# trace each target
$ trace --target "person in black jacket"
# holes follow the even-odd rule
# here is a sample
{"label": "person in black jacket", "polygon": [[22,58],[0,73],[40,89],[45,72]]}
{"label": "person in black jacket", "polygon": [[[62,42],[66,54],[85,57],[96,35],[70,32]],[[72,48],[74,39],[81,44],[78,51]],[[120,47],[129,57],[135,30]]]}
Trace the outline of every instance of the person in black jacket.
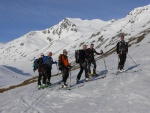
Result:
{"label": "person in black jacket", "polygon": [[[96,74],[96,62],[94,58],[94,53],[98,55],[104,54],[103,53],[103,51],[101,51],[101,53],[96,52],[96,50],[94,48],[94,44],[91,44],[89,49],[88,47],[88,67],[89,75],[91,76]],[[91,64],[93,64],[93,75],[91,72]]]}
{"label": "person in black jacket", "polygon": [[47,82],[46,80],[46,85],[51,85],[50,78],[51,80],[51,74],[52,64],[57,64],[56,60],[54,63],[52,56],[52,51],[51,53],[50,51],[48,56],[45,56],[44,60],[45,58],[44,62],[45,66],[45,71]]}
{"label": "person in black jacket", "polygon": [[[39,74],[38,79],[38,89],[44,88],[46,83],[46,76],[44,72],[44,66],[43,61],[44,55],[42,52],[40,58],[37,59],[38,70]],[[43,76],[43,85],[41,85],[41,79]]]}
{"label": "person in black jacket", "polygon": [[79,83],[79,81],[83,72],[84,69],[85,71],[85,78],[87,82],[89,79],[88,71],[87,66],[87,59],[88,55],[87,46],[85,45],[83,45],[83,49],[79,51],[79,60],[80,70],[77,76],[77,83]]}
{"label": "person in black jacket", "polygon": [[126,56],[128,52],[128,44],[129,43],[125,42],[124,37],[124,35],[121,35],[121,41],[117,43],[117,46],[116,51],[120,60],[118,64],[118,71],[122,72],[126,70],[124,70],[124,65],[126,61]]}

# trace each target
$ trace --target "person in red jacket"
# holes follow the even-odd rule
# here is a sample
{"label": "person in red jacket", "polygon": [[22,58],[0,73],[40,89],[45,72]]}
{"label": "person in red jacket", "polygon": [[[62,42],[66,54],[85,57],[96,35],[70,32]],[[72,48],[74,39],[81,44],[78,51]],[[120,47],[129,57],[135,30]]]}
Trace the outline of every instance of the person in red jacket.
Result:
{"label": "person in red jacket", "polygon": [[68,86],[66,82],[69,76],[69,71],[71,68],[71,67],[68,60],[67,52],[64,48],[63,53],[61,57],[63,66],[62,73],[63,74],[62,81],[63,85],[62,83],[62,87],[64,87],[64,88]]}

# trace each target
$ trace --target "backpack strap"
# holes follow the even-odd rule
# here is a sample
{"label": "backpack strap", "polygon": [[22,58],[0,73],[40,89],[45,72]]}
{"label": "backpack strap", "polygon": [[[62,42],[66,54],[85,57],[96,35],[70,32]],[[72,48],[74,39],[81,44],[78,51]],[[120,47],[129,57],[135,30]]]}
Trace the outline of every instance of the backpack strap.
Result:
{"label": "backpack strap", "polygon": [[49,56],[45,56],[43,59],[43,63],[46,64],[46,60],[50,57]]}

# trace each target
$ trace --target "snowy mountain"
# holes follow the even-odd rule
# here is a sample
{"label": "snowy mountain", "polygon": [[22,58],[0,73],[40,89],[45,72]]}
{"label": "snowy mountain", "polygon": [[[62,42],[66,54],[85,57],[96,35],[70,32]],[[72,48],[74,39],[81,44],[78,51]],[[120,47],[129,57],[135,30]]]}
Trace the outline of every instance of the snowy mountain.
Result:
{"label": "snowy mountain", "polygon": [[0,47],[1,47],[5,44],[2,43],[0,43]]}
{"label": "snowy mountain", "polygon": [[[46,56],[48,52],[52,51],[54,60],[58,60],[58,56],[61,52],[62,53],[63,48],[68,50],[68,53],[70,62],[74,61],[74,51],[78,49],[81,49],[83,44],[87,44],[88,45],[92,43],[94,44],[97,51],[99,51],[102,49],[105,53],[109,54],[114,51],[116,44],[119,40],[120,38],[117,36],[121,33],[125,33],[125,38],[129,43],[129,45],[137,43],[144,39],[146,35],[150,32],[150,5],[148,5],[143,7],[137,8],[132,11],[124,18],[116,20],[104,21],[98,19],[92,20],[82,20],[78,18],[66,18],[64,19],[56,25],[41,31],[32,31],[19,38],[7,43],[0,46],[0,65],[2,65],[8,69],[22,75],[31,75],[25,77],[28,78],[32,76],[37,75],[37,73],[33,73],[32,69],[33,61],[34,59],[39,57],[40,53],[44,53]],[[56,66],[53,66],[53,74],[58,72]],[[20,71],[17,70],[21,70],[20,74]],[[23,74],[26,73],[28,74]]]}

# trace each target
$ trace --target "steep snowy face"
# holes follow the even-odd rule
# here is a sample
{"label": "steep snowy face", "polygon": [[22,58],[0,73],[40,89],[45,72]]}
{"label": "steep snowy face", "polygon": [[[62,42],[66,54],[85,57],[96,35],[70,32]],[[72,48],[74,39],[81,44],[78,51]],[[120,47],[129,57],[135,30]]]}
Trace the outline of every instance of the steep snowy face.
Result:
{"label": "steep snowy face", "polygon": [[62,40],[63,38],[70,37],[70,38],[75,36],[76,35],[75,37],[84,36],[89,36],[89,34],[102,27],[106,25],[108,23],[101,20],[82,20],[78,18],[66,18],[60,22],[56,25],[50,28],[46,29],[42,31],[43,33],[48,35],[47,39],[51,42],[54,40]]}
{"label": "steep snowy face", "polygon": [[146,11],[150,10],[150,5],[147,5],[147,6],[136,8],[129,13],[128,15],[138,15]]}
{"label": "steep snowy face", "polygon": [[49,35],[47,38],[50,42],[53,40],[55,40],[59,38],[62,38],[64,33],[65,34],[67,35],[67,33],[72,32],[72,33],[76,33],[77,31],[76,25],[75,24],[70,22],[66,17],[65,19],[60,22],[56,25],[50,28],[46,29],[42,31],[43,33]]}

